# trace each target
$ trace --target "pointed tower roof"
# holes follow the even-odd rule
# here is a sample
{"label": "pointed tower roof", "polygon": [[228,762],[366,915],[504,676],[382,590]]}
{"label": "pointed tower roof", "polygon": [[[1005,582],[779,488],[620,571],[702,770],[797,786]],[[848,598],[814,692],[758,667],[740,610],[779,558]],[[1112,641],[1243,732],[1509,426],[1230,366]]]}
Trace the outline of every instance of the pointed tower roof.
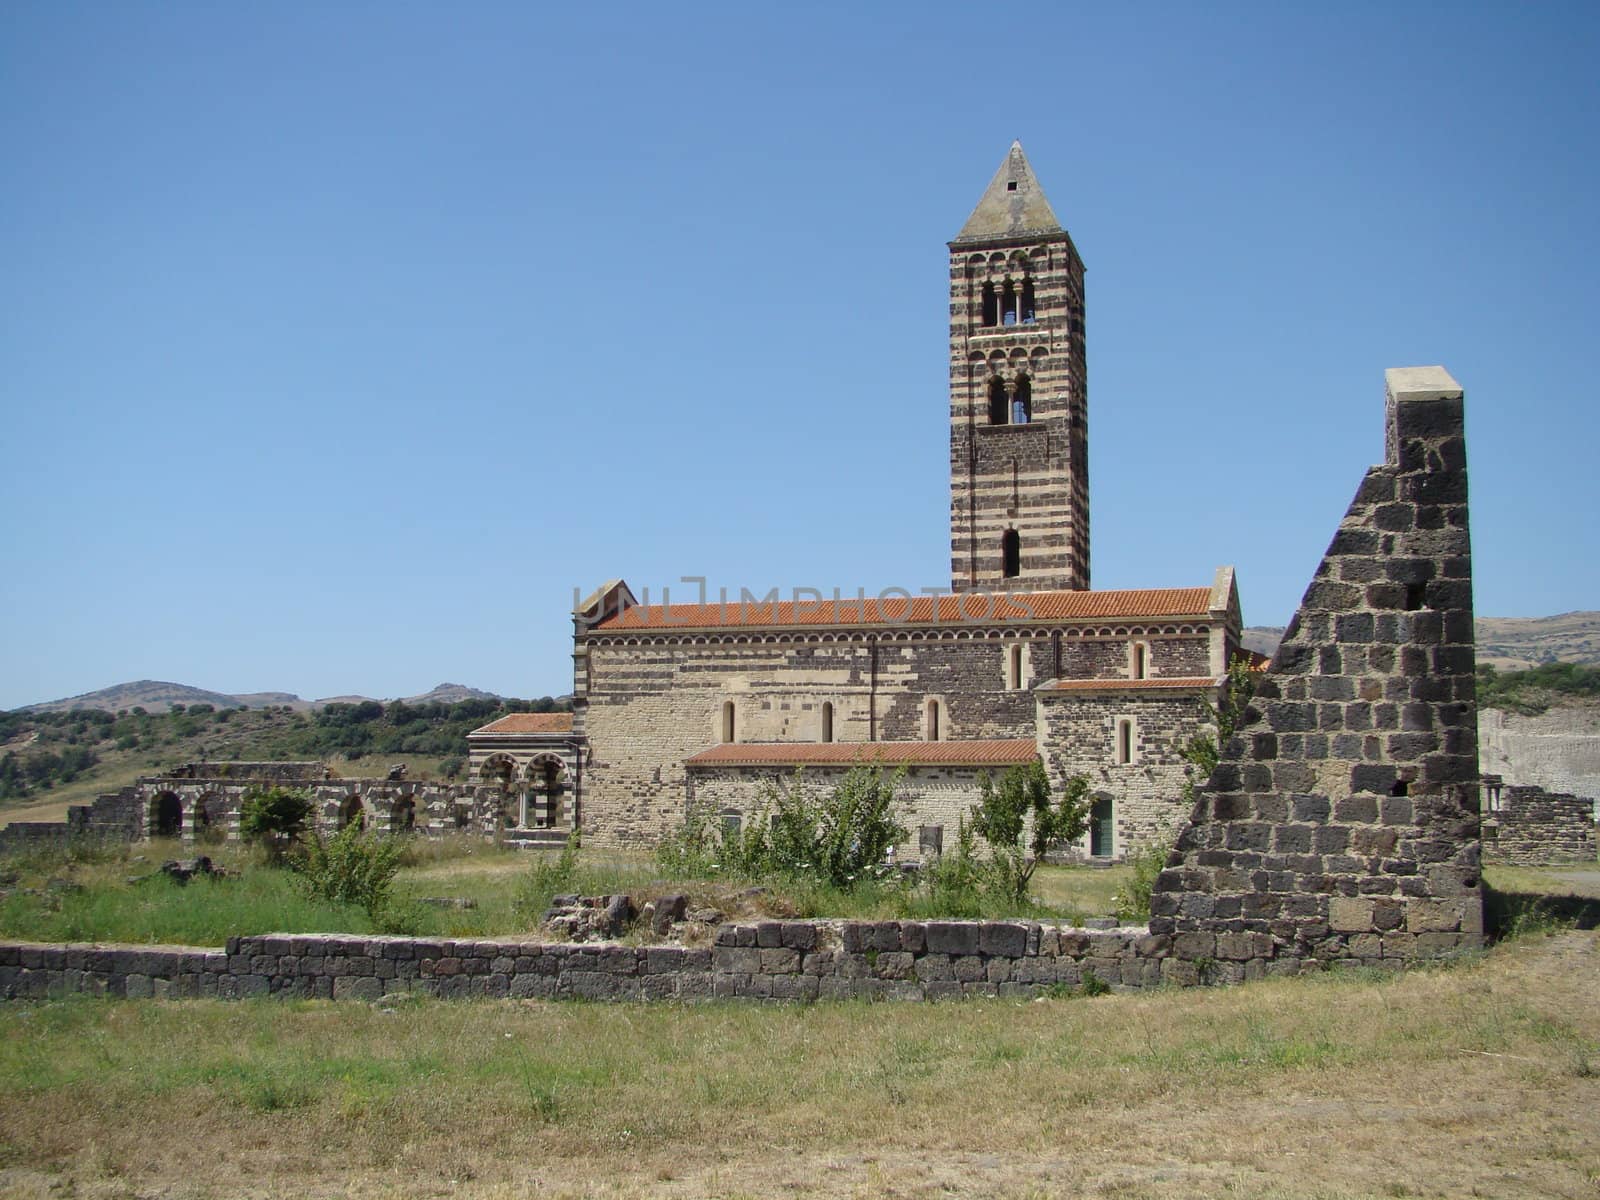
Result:
{"label": "pointed tower roof", "polygon": [[1036,233],[1059,233],[1062,228],[1035,178],[1019,141],[1013,141],[1008,153],[979,202],[956,238],[958,242],[999,238]]}

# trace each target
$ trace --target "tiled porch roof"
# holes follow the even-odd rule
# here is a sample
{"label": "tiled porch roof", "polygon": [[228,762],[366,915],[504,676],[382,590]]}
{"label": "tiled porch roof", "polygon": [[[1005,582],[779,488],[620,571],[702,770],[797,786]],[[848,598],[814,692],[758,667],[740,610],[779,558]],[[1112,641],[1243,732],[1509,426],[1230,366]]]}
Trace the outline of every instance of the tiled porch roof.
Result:
{"label": "tiled porch roof", "polygon": [[554,734],[571,733],[573,726],[573,715],[568,712],[553,713],[513,713],[471,731],[468,736],[483,734]]}
{"label": "tiled porch roof", "polygon": [[1032,762],[1038,758],[1038,748],[1032,739],[915,742],[749,743],[724,743],[700,752],[686,760],[689,767],[792,765],[918,765],[1003,766]]}

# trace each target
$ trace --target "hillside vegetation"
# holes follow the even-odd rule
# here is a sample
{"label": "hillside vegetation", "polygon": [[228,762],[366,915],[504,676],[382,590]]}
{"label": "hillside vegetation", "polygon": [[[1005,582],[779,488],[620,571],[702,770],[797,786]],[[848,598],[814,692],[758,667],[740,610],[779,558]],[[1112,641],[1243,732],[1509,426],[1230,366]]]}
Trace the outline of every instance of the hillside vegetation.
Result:
{"label": "hillside vegetation", "polygon": [[331,703],[316,712],[298,712],[285,705],[253,709],[177,704],[165,713],[152,713],[139,706],[118,712],[79,709],[66,712],[13,712],[0,714],[0,805],[36,804],[45,800],[80,804],[99,792],[119,788],[136,777],[195,761],[336,760],[359,764],[370,757],[383,760],[360,768],[378,773],[391,763],[406,763],[414,775],[434,774],[453,779],[463,769],[468,731],[509,712],[564,710],[565,704],[547,697],[537,700],[470,699],[456,703]]}
{"label": "hillside vegetation", "polygon": [[1489,664],[1479,664],[1477,671],[1477,696],[1480,707],[1530,715],[1542,713],[1555,704],[1600,698],[1600,667],[1590,667],[1568,662],[1558,662],[1519,671],[1501,671]]}

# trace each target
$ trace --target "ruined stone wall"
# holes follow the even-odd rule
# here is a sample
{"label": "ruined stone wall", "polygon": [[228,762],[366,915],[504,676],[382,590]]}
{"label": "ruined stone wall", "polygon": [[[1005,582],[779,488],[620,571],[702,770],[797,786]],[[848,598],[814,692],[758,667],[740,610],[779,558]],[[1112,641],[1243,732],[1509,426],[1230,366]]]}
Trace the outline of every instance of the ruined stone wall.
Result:
{"label": "ruined stone wall", "polygon": [[1179,953],[1209,955],[1210,939],[1249,934],[1275,959],[1348,959],[1387,964],[1480,944],[1483,929],[1479,867],[1472,585],[1462,392],[1441,367],[1388,371],[1386,463],[1367,472],[1237,733],[1229,742],[1152,897],[1152,932],[1175,934]]}
{"label": "ruined stone wall", "polygon": [[1484,862],[1523,866],[1541,866],[1568,863],[1595,863],[1597,853],[1593,803],[1588,797],[1548,792],[1539,787],[1515,786],[1502,788],[1498,803],[1484,814],[1482,837]]}
{"label": "ruined stone wall", "polygon": [[1135,928],[1084,930],[1053,923],[1014,921],[764,922],[720,926],[712,949],[604,944],[555,944],[516,939],[453,940],[319,935],[264,935],[230,939],[225,949],[0,942],[0,999],[40,999],[74,994],[134,998],[211,997],[229,999],[259,996],[367,1000],[411,992],[443,998],[524,998],[610,1000],[698,1000],[717,996],[773,1001],[848,998],[923,1000],[997,995],[1024,998],[1100,983],[1116,990],[1236,982],[1317,966],[1293,961],[1268,962],[1258,952],[1260,935],[1225,934],[1210,938],[1204,962],[1177,955],[1174,938]]}
{"label": "ruined stone wall", "polygon": [[[0,828],[0,852],[75,837],[102,838],[114,841],[137,841],[162,832],[158,827],[161,796],[175,797],[181,819],[175,834],[186,842],[210,839],[237,840],[244,797],[262,781],[236,774],[209,779],[188,773],[145,778],[117,792],[104,794],[89,805],[70,807],[66,822],[16,823]],[[320,764],[311,784],[302,773],[298,785],[311,795],[316,822],[326,833],[340,829],[351,797],[359,801],[362,824],[379,832],[413,831],[434,836],[458,830],[494,836],[504,801],[498,789],[463,784],[367,779],[323,780]],[[413,821],[404,824],[400,814],[409,802]]]}
{"label": "ruined stone wall", "polygon": [[[1072,775],[1087,777],[1093,798],[1111,801],[1114,836],[1109,857],[1120,859],[1142,846],[1170,841],[1188,816],[1190,806],[1181,799],[1189,767],[1180,752],[1187,743],[1209,725],[1204,701],[1217,699],[1215,689],[1208,692],[1128,692],[1085,694],[1039,692],[1039,742],[1052,786],[1059,790]],[[1117,762],[1117,722],[1124,720],[1133,722],[1132,762]],[[1077,848],[1080,856],[1089,855],[1090,835],[1086,834]]]}
{"label": "ruined stone wall", "polygon": [[[980,798],[980,767],[916,766],[907,768],[896,788],[895,818],[907,829],[907,837],[897,849],[901,860],[919,860],[925,857],[921,832],[925,829],[944,846],[954,846],[958,821],[968,817]],[[767,790],[774,786],[792,787],[797,782],[793,767],[694,767],[688,771],[690,802],[697,810],[719,814],[736,811],[746,819],[757,818],[767,806]],[[808,765],[801,776],[802,787],[824,793],[837,786],[849,771],[848,767]],[[1000,766],[989,769],[990,777],[997,779],[1005,768]],[[886,776],[893,773],[893,767],[883,767]]]}

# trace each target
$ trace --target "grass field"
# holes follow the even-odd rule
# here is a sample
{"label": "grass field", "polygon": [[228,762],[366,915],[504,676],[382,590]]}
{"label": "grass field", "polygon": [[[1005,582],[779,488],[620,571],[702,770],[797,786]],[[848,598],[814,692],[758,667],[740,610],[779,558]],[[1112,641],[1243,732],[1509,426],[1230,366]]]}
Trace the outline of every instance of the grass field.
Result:
{"label": "grass field", "polygon": [[[375,932],[361,909],[308,900],[290,872],[262,867],[254,851],[236,843],[188,848],[176,841],[153,841],[132,846],[107,847],[87,861],[69,860],[54,850],[13,856],[0,865],[16,875],[17,893],[0,900],[0,935],[40,941],[99,941],[220,945],[230,936],[272,932]],[[474,837],[415,841],[412,864],[401,871],[394,888],[406,932],[440,936],[491,936],[529,933],[545,904],[557,883],[535,877],[537,864],[552,865],[555,853],[503,850]],[[688,891],[695,906],[709,905],[733,916],[841,916],[890,919],[904,912],[908,896],[897,888],[864,888],[849,894],[801,884],[776,883],[752,896],[747,880],[667,880],[649,855],[583,853],[577,877],[560,888],[592,894],[626,891],[639,903],[667,892]],[[1076,919],[1111,913],[1113,893],[1126,884],[1129,870],[1043,867],[1034,876],[1039,915]],[[204,851],[235,874],[220,880],[197,879],[183,888],[163,878],[132,880],[152,873],[165,859],[188,857]],[[439,908],[420,903],[426,898],[459,898],[476,902],[473,909]]]}
{"label": "grass field", "polygon": [[1210,991],[949,1005],[837,1003],[801,1008],[412,1001],[390,1004],[65,1001],[0,1009],[0,1195],[23,1197],[517,1196],[1140,1197],[1594,1196],[1600,1183],[1600,953],[1595,933],[1529,933],[1465,964],[1389,978],[1352,973]]}

